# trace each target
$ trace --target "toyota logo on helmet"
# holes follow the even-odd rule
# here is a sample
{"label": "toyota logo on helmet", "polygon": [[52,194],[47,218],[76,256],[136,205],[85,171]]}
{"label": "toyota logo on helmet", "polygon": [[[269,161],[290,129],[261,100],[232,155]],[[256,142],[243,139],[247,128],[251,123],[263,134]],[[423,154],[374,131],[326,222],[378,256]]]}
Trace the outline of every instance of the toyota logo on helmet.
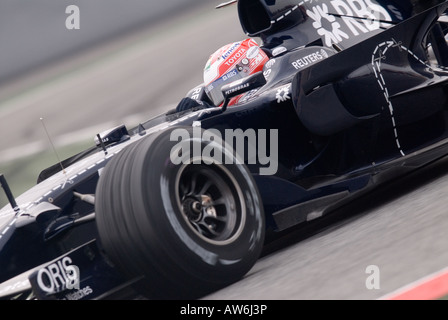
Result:
{"label": "toyota logo on helmet", "polygon": [[[223,86],[234,81],[244,78],[256,72],[262,71],[264,64],[270,59],[266,54],[253,39],[246,39],[239,42],[235,42],[224,46],[219,49],[213,54],[209,58],[204,69],[204,80],[205,92],[212,102],[217,106],[221,105],[224,99],[221,90]],[[228,105],[235,104],[239,97],[235,97]]]}

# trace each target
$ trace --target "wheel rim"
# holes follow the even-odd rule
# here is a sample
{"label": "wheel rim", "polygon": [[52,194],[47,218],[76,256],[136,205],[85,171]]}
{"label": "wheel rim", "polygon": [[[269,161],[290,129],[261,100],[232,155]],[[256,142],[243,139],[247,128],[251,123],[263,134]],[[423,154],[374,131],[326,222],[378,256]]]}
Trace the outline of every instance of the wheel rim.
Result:
{"label": "wheel rim", "polygon": [[176,198],[183,217],[190,228],[194,233],[205,241],[217,245],[226,245],[238,238],[242,231],[246,220],[246,210],[243,193],[240,187],[230,172],[222,165],[189,164],[182,167],[179,171],[176,180]]}

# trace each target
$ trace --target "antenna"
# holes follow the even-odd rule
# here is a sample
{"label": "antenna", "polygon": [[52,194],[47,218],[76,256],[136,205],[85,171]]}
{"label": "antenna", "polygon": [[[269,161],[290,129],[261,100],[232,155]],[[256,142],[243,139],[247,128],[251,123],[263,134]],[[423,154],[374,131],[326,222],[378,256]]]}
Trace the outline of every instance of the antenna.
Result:
{"label": "antenna", "polygon": [[108,152],[104,142],[103,139],[102,139],[100,134],[97,134],[97,137],[100,144],[102,148],[104,153],[105,153],[105,156],[107,156]]}
{"label": "antenna", "polygon": [[64,168],[62,163],[51,138],[46,127],[45,122],[44,124],[44,119],[41,117],[40,119],[45,131],[50,143],[55,154],[59,163],[64,174],[66,174],[65,168]]}
{"label": "antenna", "polygon": [[238,1],[236,0],[233,0],[223,3],[220,4],[215,7],[217,9],[219,9],[235,3]]}

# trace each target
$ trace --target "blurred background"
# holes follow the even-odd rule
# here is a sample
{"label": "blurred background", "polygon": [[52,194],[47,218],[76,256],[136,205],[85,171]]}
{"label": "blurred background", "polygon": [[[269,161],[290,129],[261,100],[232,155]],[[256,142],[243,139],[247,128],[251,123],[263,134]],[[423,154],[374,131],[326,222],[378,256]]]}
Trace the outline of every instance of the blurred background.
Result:
{"label": "blurred background", "polygon": [[[224,1],[212,0],[0,0],[0,173],[4,174],[13,192],[16,197],[34,184],[41,170],[84,149],[93,145],[93,138],[98,133],[120,124],[130,127],[172,108],[192,88],[202,82],[202,72],[209,55],[223,45],[246,38],[238,21],[237,9],[235,5],[218,10],[214,7]],[[72,4],[79,8],[79,29],[69,29],[66,24],[73,25],[74,12],[69,10]],[[4,193],[0,191],[0,208],[7,203]],[[56,155],[46,134],[46,128],[57,151]]]}

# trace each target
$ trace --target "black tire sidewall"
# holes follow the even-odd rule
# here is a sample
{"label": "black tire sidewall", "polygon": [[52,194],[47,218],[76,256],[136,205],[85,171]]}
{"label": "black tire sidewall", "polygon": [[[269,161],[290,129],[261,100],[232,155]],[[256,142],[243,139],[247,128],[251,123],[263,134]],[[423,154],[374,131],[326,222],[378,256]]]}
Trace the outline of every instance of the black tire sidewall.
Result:
{"label": "black tire sidewall", "polygon": [[[140,151],[148,153],[141,165],[141,195],[138,202],[150,216],[149,220],[142,220],[151,224],[152,229],[157,235],[158,241],[165,250],[157,259],[164,259],[168,263],[175,263],[188,272],[193,272],[198,275],[221,274],[225,282],[235,280],[247,272],[255,262],[259,255],[264,237],[264,219],[260,197],[251,174],[243,164],[235,164],[223,165],[233,177],[238,184],[243,193],[246,212],[245,224],[239,237],[229,244],[221,245],[216,245],[204,240],[192,230],[183,216],[177,201],[175,187],[179,172],[183,166],[173,164],[170,159],[170,152],[177,142],[169,140],[171,129],[159,135],[155,141],[141,146]],[[149,198],[144,190],[149,190],[153,195]],[[207,142],[201,141],[201,147],[205,146]],[[230,275],[231,279],[227,279],[226,275]],[[144,228],[150,227],[141,225]]]}

